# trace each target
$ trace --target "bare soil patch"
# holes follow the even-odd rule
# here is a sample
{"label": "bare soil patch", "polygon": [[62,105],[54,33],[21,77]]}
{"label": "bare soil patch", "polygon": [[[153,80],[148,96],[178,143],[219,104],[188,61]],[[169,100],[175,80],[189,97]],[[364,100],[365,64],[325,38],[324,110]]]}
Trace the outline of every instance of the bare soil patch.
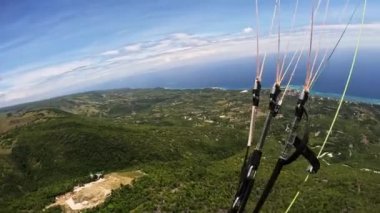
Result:
{"label": "bare soil patch", "polygon": [[136,171],[132,172],[117,172],[108,174],[103,177],[97,180],[86,184],[82,186],[78,186],[74,187],[73,191],[67,193],[63,195],[56,197],[56,202],[46,207],[46,209],[57,206],[61,206],[64,212],[79,212],[83,210],[95,207],[104,202],[107,197],[111,195],[112,191],[126,185],[131,185],[133,180],[140,177],[145,174],[141,171]]}

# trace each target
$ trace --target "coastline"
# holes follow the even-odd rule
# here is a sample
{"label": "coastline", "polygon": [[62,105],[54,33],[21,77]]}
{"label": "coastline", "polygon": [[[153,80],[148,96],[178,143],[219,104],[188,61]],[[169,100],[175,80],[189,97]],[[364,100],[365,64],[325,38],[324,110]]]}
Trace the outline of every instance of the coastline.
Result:
{"label": "coastline", "polygon": [[[5,112],[10,109],[17,107],[24,106],[30,104],[53,100],[63,98],[67,96],[92,92],[101,92],[115,90],[131,89],[138,90],[143,90],[156,89],[158,88],[170,90],[189,90],[187,89],[193,90],[210,89],[227,91],[226,90],[240,91],[247,90],[247,92],[251,90],[251,88],[241,87],[221,87],[211,86],[209,87],[184,87],[178,88],[180,87],[165,87],[137,88],[133,87],[127,88],[118,88],[102,90],[92,90],[69,94],[45,99],[28,102],[13,105],[5,106],[0,107],[0,112]],[[347,102],[351,102],[364,104],[375,105],[380,105],[380,99],[371,98],[367,98],[354,96],[346,95],[345,100]],[[333,93],[320,92],[311,90],[311,95],[327,98],[331,98],[336,100],[340,100],[341,94]],[[290,85],[290,90],[300,90],[303,86],[298,86]],[[272,89],[269,87],[262,87],[263,90],[267,90]]]}
{"label": "coastline", "polygon": [[[367,104],[380,105],[380,99],[371,98],[367,98],[354,96],[346,95],[344,101],[359,103]],[[318,92],[320,91],[311,90],[311,95],[327,98],[331,98],[337,100],[341,99],[341,94],[336,93]],[[167,89],[205,89],[210,88],[208,89],[228,90],[247,90],[247,88],[238,88],[218,87],[206,87],[204,88],[164,88]],[[293,90],[301,90],[302,86],[290,85],[290,89]],[[272,89],[269,87],[264,87],[261,89],[267,90]]]}

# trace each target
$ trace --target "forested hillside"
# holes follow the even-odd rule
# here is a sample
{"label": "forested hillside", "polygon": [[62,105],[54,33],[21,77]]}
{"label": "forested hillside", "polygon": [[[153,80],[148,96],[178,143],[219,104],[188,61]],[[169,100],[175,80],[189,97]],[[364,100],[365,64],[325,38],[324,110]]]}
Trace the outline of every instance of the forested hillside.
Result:
{"label": "forested hillside", "polygon": [[[71,190],[74,186],[90,181],[89,174],[100,171],[106,172],[142,170],[146,175],[140,178],[131,186],[127,186],[113,192],[104,204],[88,212],[149,212],[156,211],[171,212],[175,211],[210,212],[227,211],[236,189],[240,167],[243,159],[249,124],[251,95],[245,92],[210,89],[196,90],[167,90],[158,88],[137,90],[127,89],[83,93],[2,109],[0,121],[0,212],[39,212],[55,200],[56,196]],[[294,212],[376,212],[380,207],[380,106],[348,102],[344,105],[321,162],[321,169],[307,184],[302,185],[307,164],[303,158],[285,169],[262,212],[283,212],[298,189],[303,191],[293,209]],[[279,114],[274,121],[265,148],[262,162],[248,208],[251,209],[261,192],[278,156],[287,134],[286,130],[293,117],[293,108],[296,101],[295,92],[291,92]],[[337,106],[337,101],[329,98],[313,97],[308,106],[311,128],[310,146],[318,152]],[[267,109],[268,91],[264,91],[255,137],[258,137]],[[61,212],[58,206],[45,212]]]}

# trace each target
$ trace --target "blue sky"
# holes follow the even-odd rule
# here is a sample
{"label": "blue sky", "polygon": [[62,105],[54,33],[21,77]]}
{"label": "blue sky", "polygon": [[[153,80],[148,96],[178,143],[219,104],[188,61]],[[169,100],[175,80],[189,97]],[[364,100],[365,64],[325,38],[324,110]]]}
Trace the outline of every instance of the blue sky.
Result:
{"label": "blue sky", "polygon": [[[4,106],[56,96],[79,91],[107,80],[143,73],[175,66],[180,60],[181,64],[214,61],[229,57],[251,56],[255,51],[254,41],[255,29],[255,0],[249,0],[122,0],[57,0],[53,1],[17,0],[2,0],[0,10],[0,102],[0,106]],[[293,38],[306,38],[305,33],[308,25],[311,8],[311,1],[300,0],[294,32],[290,32],[290,24],[296,0],[282,0],[280,16],[284,35],[291,42]],[[336,38],[355,5],[363,1],[355,0],[331,0],[328,16],[327,25],[320,26],[321,33]],[[376,0],[369,0],[366,21],[367,36],[363,46],[371,47],[380,31],[380,16],[377,10],[380,9],[380,2]],[[259,0],[260,10],[260,24],[262,37],[268,40],[262,45],[270,50],[274,43],[268,35],[275,1],[267,0]],[[355,17],[353,26],[346,40],[347,47],[352,47],[353,40],[357,34],[357,26],[360,16],[360,11]],[[322,23],[325,4],[327,0],[322,0],[319,14],[316,19],[317,25]]]}

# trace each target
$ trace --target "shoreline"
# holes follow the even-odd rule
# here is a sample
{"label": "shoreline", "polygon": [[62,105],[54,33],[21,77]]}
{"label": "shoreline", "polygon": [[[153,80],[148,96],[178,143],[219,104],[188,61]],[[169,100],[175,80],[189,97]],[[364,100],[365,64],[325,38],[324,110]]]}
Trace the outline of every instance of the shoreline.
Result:
{"label": "shoreline", "polygon": [[[380,105],[380,99],[371,98],[367,98],[355,96],[346,95],[344,101],[346,101],[365,104]],[[202,87],[196,88],[175,88],[163,87],[163,89],[172,90],[179,90],[196,89],[200,89],[198,90],[204,89],[208,89],[223,90],[228,91],[226,90],[238,91],[242,91],[246,90],[250,91],[252,89],[248,88],[238,88],[218,87],[206,87],[200,88]],[[336,93],[332,93],[315,91],[311,90],[311,95],[327,98],[331,98],[335,100],[339,100],[341,98],[341,94]],[[299,86],[290,85],[290,90],[299,90],[303,87]],[[272,88],[268,87],[262,87],[262,90],[269,90]],[[132,88],[135,89],[145,89],[143,88]],[[154,89],[152,88],[144,88],[147,89]]]}
{"label": "shoreline", "polygon": [[[205,89],[226,90],[239,91],[246,90],[250,91],[252,88],[234,87],[187,87],[189,88],[164,87],[130,88],[127,87],[123,88],[118,88],[102,90],[92,90],[69,94],[50,98],[23,103],[7,106],[0,107],[0,113],[5,112],[12,108],[40,102],[48,101],[63,98],[69,96],[82,94],[94,92],[105,92],[115,90],[122,90],[126,89],[137,90],[150,90],[154,89],[177,90],[200,90]],[[371,98],[367,98],[347,95],[344,100],[346,101],[365,104],[374,105],[380,105],[380,99]],[[340,100],[341,94],[333,93],[320,92],[311,90],[311,94],[314,95],[326,98],[331,98],[336,100]],[[290,85],[290,90],[300,90],[301,86]],[[267,90],[272,89],[269,87],[262,87],[263,90]]]}

